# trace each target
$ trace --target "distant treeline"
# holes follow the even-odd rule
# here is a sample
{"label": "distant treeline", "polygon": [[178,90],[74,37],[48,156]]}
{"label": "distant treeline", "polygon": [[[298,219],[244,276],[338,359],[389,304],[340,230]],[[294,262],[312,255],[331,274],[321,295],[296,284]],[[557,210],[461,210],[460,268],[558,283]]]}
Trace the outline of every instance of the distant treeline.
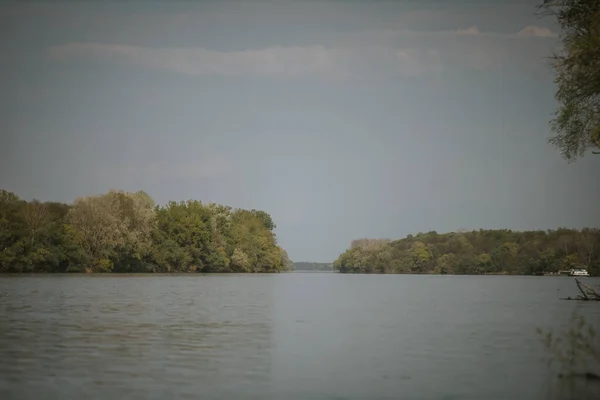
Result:
{"label": "distant treeline", "polygon": [[331,263],[304,262],[294,262],[294,269],[300,271],[300,270],[305,271],[332,271],[333,269],[333,264]]}
{"label": "distant treeline", "polygon": [[353,241],[350,248],[340,255],[333,267],[341,272],[352,273],[423,273],[446,274],[501,274],[534,275],[561,271],[580,266],[587,267],[590,275],[596,276],[600,275],[600,230],[592,229],[574,230],[561,228],[556,230],[519,232],[508,230],[485,230],[439,234],[434,231],[415,235],[409,235],[405,238],[393,241],[386,239],[362,239]]}
{"label": "distant treeline", "polygon": [[102,195],[78,198],[71,204],[22,200],[11,192],[0,190],[0,272],[277,272],[294,267],[285,250],[278,246],[273,230],[275,225],[270,215],[263,211],[238,209],[216,204],[204,204],[200,201],[170,202],[165,206],[156,206],[152,198],[144,192],[129,193],[114,190]]}

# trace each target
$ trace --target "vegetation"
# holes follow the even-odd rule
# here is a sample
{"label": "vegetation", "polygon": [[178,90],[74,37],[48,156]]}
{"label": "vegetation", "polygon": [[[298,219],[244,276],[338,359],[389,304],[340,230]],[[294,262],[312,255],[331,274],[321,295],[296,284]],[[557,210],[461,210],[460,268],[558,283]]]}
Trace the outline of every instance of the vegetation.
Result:
{"label": "vegetation", "polygon": [[560,27],[562,47],[561,51],[552,57],[554,70],[556,74],[555,82],[558,88],[556,95],[559,107],[551,124],[552,130],[557,134],[549,141],[559,148],[563,156],[570,161],[582,156],[590,149],[600,149],[600,0],[543,0],[540,7],[543,13],[553,16]]}
{"label": "vegetation", "polygon": [[144,192],[129,193],[114,190],[102,195],[77,198],[73,204],[21,200],[16,194],[0,189],[0,272],[277,272],[291,268],[292,264],[285,250],[278,246],[274,232],[275,225],[269,214],[263,211],[238,209],[216,204],[204,204],[199,201],[170,202],[165,206],[156,206],[152,198]]}
{"label": "vegetation", "polygon": [[544,345],[549,352],[547,358],[548,366],[554,369],[557,379],[551,386],[551,397],[563,400],[570,399],[576,399],[599,398],[600,393],[600,344],[595,329],[583,316],[574,314],[568,328],[558,334],[540,329],[538,331]]}
{"label": "vegetation", "polygon": [[310,271],[332,271],[333,269],[333,264],[331,263],[304,262],[303,262],[294,262],[294,268],[295,270]]}
{"label": "vegetation", "polygon": [[561,228],[556,230],[519,232],[508,230],[485,230],[440,234],[433,232],[410,235],[403,239],[392,241],[385,239],[363,239],[353,241],[349,249],[342,254],[334,263],[334,268],[344,273],[423,273],[446,274],[512,274],[529,275],[556,272],[578,266],[586,266],[591,275],[600,275],[600,230],[596,229],[570,230]]}
{"label": "vegetation", "polygon": [[[600,148],[600,0],[543,0],[540,8],[544,14],[553,16],[561,29],[560,37],[563,47],[560,52],[553,57],[553,65],[556,75],[555,81],[558,89],[556,95],[559,105],[551,124],[552,129],[556,135],[550,140],[569,162],[583,156],[590,148],[594,154],[600,154],[594,150]],[[573,319],[569,331],[553,335],[552,331],[545,333],[539,331],[543,336],[545,345],[554,356],[549,360],[560,368],[559,375],[558,391],[552,398],[569,399],[600,398],[600,349],[595,330],[581,317]],[[599,275],[598,264],[591,245],[587,265],[591,267],[591,274]],[[578,281],[578,287],[586,298],[585,294]]]}

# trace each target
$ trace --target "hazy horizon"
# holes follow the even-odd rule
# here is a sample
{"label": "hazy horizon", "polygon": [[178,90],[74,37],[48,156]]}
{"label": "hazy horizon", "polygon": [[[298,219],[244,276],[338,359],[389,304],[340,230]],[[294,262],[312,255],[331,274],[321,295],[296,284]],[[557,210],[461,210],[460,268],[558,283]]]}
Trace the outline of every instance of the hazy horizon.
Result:
{"label": "hazy horizon", "polygon": [[145,191],[159,204],[190,199],[264,210],[273,216],[279,243],[294,261],[331,262],[356,239],[365,237],[398,239],[417,232],[486,229],[538,230],[600,226],[600,183],[597,178],[600,156],[589,155],[569,165],[547,141],[551,134],[548,123],[556,109],[554,77],[546,58],[560,45],[552,19],[536,16],[535,1],[362,2],[280,0],[236,2],[172,2],[85,3],[49,2],[9,3],[0,8],[0,21],[6,33],[0,37],[0,122],[0,186],[26,199],[72,202],[76,197],[116,190]]}

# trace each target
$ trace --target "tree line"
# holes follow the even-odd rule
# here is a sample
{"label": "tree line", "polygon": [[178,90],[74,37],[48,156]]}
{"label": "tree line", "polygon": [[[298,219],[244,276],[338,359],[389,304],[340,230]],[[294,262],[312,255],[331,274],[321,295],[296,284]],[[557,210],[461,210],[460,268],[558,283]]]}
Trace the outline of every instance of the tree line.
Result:
{"label": "tree line", "polygon": [[553,273],[581,266],[586,267],[591,275],[600,276],[600,230],[587,228],[579,230],[561,228],[556,230],[540,231],[484,230],[439,234],[435,231],[408,236],[402,239],[393,241],[386,239],[362,239],[353,241],[349,249],[339,256],[334,263],[334,269],[347,273],[376,273],[493,274],[536,275],[547,273]]}
{"label": "tree line", "polygon": [[333,267],[332,263],[305,262],[294,262],[294,269],[298,271],[332,271]]}
{"label": "tree line", "polygon": [[284,249],[278,246],[274,230],[276,226],[269,214],[263,211],[239,209],[213,203],[207,204],[194,200],[170,202],[164,206],[156,205],[153,199],[143,191],[132,193],[114,190],[101,195],[77,198],[72,204],[55,202],[25,201],[12,192],[0,189],[0,272],[204,272],[277,272],[291,269],[293,265]]}

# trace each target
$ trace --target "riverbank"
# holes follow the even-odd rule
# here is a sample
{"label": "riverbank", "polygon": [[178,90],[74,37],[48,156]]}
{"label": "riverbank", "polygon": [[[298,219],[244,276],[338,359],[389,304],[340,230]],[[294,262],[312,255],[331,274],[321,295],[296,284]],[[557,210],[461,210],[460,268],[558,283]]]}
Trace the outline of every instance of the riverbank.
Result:
{"label": "riverbank", "polygon": [[434,231],[407,236],[400,240],[378,239],[362,239],[353,241],[350,246],[334,263],[334,268],[342,272],[367,273],[421,273],[475,275],[540,275],[585,267],[591,276],[598,276],[600,272],[600,231],[595,228],[585,228],[580,230],[560,228],[555,230],[540,231],[484,230],[438,234]]}

